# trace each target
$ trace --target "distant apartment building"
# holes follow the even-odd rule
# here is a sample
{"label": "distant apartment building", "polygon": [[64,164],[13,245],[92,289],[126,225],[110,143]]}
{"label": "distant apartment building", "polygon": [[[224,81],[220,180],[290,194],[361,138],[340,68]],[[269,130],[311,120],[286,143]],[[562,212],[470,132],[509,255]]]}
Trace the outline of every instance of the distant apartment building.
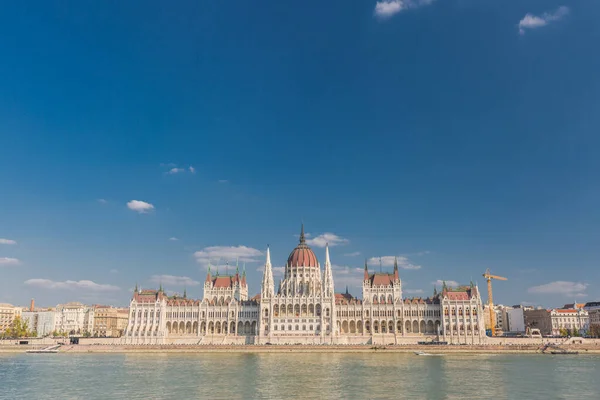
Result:
{"label": "distant apartment building", "polygon": [[123,332],[127,327],[129,315],[129,308],[117,308],[109,306],[104,306],[98,305],[94,307],[94,316],[93,335],[100,337],[118,337],[122,336]]}
{"label": "distant apartment building", "polygon": [[16,317],[21,315],[21,307],[16,307],[11,304],[5,303],[0,303],[0,334],[3,334],[12,324],[15,318]]}
{"label": "distant apartment building", "polygon": [[33,332],[35,332],[38,337],[50,336],[55,330],[58,330],[56,325],[57,323],[56,311],[49,309],[47,310],[23,311],[22,314],[22,319],[27,322],[28,329]]}
{"label": "distant apartment building", "polygon": [[552,323],[552,335],[560,335],[561,331],[566,330],[572,334],[576,332],[581,335],[585,334],[589,328],[590,322],[588,312],[584,310],[582,304],[580,308],[576,305],[572,308],[554,309],[550,311]]}
{"label": "distant apartment building", "polygon": [[71,335],[82,335],[86,333],[92,334],[94,323],[94,308],[77,302],[70,302],[72,303],[61,304],[56,307],[56,331],[67,333]]}
{"label": "distant apartment building", "polygon": [[589,322],[590,326],[600,326],[600,308],[596,308],[589,311],[588,310]]}
{"label": "distant apartment building", "polygon": [[521,333],[526,331],[525,324],[524,313],[525,309],[520,306],[516,306],[506,310],[508,332]]}

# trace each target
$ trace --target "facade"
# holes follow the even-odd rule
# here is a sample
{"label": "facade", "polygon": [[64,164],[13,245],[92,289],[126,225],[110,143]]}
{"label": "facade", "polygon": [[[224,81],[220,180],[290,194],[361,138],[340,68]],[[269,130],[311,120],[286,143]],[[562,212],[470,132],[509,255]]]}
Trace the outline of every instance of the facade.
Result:
{"label": "facade", "polygon": [[127,326],[129,315],[129,310],[126,308],[117,308],[109,306],[96,305],[94,308],[94,317],[92,335],[98,337],[121,337]]}
{"label": "facade", "polygon": [[589,328],[590,323],[589,320],[588,312],[582,308],[558,309],[554,309],[550,312],[552,323],[552,334],[557,336],[561,334],[561,330],[566,330],[572,334],[576,331],[580,335],[584,335]]}
{"label": "facade", "polygon": [[524,317],[524,307],[514,307],[506,310],[507,320],[508,324],[507,330],[510,332],[519,333],[523,333],[526,331]]}
{"label": "facade", "polygon": [[12,324],[15,318],[21,315],[21,308],[13,306],[12,304],[4,303],[0,303],[0,334],[3,334]]}
{"label": "facade", "polygon": [[86,332],[92,334],[94,322],[94,309],[81,303],[75,302],[57,305],[56,310],[56,322],[55,326],[57,331],[66,333],[70,335],[84,335]]}
{"label": "facade", "polygon": [[57,323],[56,312],[53,310],[38,310],[34,311],[22,311],[22,319],[27,322],[30,331],[35,332],[38,337],[42,337],[50,335],[56,330],[56,321]]}
{"label": "facade", "polygon": [[302,229],[299,243],[289,256],[284,269],[284,275],[276,287],[271,263],[270,248],[267,249],[260,293],[249,299],[245,270],[241,275],[238,269],[234,275],[212,275],[210,265],[204,284],[204,294],[201,300],[188,299],[185,291],[183,297],[169,296],[162,290],[140,290],[136,287],[130,306],[128,325],[122,343],[146,344],[180,343],[199,344],[396,344],[410,338],[424,340],[426,336],[454,343],[481,343],[485,337],[482,302],[478,287],[473,285],[451,289],[444,284],[440,293],[435,292],[431,298],[402,298],[402,284],[396,262],[393,273],[370,273],[365,263],[361,300],[347,293],[335,293],[333,272],[328,246],[325,250],[325,262],[322,270],[317,257],[307,243]]}

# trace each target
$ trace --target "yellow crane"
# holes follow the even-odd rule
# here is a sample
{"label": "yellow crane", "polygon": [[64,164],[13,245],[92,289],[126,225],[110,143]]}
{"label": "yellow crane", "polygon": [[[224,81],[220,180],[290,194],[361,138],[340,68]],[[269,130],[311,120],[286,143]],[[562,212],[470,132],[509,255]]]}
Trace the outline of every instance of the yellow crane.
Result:
{"label": "yellow crane", "polygon": [[491,284],[492,279],[501,280],[506,282],[507,278],[491,274],[489,269],[489,267],[483,275],[483,277],[487,280],[488,296],[488,303],[490,319],[490,324],[492,336],[495,336],[496,331],[495,326],[495,313],[493,307],[492,282]]}

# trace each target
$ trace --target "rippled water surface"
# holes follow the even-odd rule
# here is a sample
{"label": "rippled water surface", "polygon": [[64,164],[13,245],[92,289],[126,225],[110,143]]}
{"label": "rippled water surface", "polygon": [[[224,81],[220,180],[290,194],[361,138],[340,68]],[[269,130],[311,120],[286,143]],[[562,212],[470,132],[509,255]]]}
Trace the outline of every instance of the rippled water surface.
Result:
{"label": "rippled water surface", "polygon": [[523,399],[600,399],[600,356],[488,355],[449,355],[437,357],[421,357],[410,354],[379,353],[361,354],[338,353],[242,354],[182,354],[171,353],[167,354],[0,354],[0,399],[180,399],[203,398],[243,399],[250,398],[303,398],[360,399],[364,398],[441,399]]}

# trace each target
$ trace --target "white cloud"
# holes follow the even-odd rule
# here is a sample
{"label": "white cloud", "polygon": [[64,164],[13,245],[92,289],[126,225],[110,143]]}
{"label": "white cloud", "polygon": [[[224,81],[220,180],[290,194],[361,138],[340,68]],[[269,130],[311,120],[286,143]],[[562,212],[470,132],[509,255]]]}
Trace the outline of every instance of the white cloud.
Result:
{"label": "white cloud", "polygon": [[109,202],[105,199],[101,198],[96,200],[98,201],[97,202],[101,204],[106,204]]}
{"label": "white cloud", "polygon": [[151,280],[154,283],[158,284],[162,284],[174,286],[196,286],[200,284],[200,282],[194,280],[189,277],[184,276],[162,275],[152,275]]}
{"label": "white cloud", "polygon": [[209,262],[213,265],[220,260],[223,262],[238,260],[242,262],[255,262],[259,261],[258,257],[262,256],[262,252],[253,248],[245,246],[210,246],[194,253],[194,256],[198,263],[206,266]]}
{"label": "white cloud", "polygon": [[343,254],[343,256],[350,257],[355,257],[360,255],[362,253],[358,252],[353,252],[349,253]]}
{"label": "white cloud", "polygon": [[106,284],[99,284],[89,280],[71,281],[73,280],[61,281],[54,281],[47,279],[30,279],[24,282],[27,285],[40,288],[66,290],[81,290],[97,292],[108,292],[121,290],[117,286]]}
{"label": "white cloud", "polygon": [[20,264],[20,260],[16,259],[18,258],[0,257],[0,266],[16,265]]}
{"label": "white cloud", "polygon": [[388,18],[398,13],[411,9],[419,8],[419,7],[431,4],[435,0],[383,0],[376,3],[374,11],[374,15],[379,18]]}
{"label": "white cloud", "polygon": [[2,238],[0,238],[0,244],[9,245],[15,245],[18,243],[14,240]]}
{"label": "white cloud", "polygon": [[361,285],[364,278],[364,269],[355,267],[332,265],[332,270],[334,277],[334,281],[336,285],[340,288],[345,288],[345,286],[356,287]]}
{"label": "white cloud", "polygon": [[405,292],[403,293],[412,294],[422,294],[425,292],[421,289],[408,289],[403,291]]}
{"label": "white cloud", "polygon": [[521,35],[525,34],[525,30],[530,29],[536,29],[547,25],[552,22],[557,21],[561,19],[569,13],[569,8],[565,6],[560,6],[556,11],[552,12],[546,12],[539,16],[528,13],[520,20],[518,25],[519,31]]}
{"label": "white cloud", "polygon": [[175,168],[171,168],[167,173],[168,174],[176,174],[185,172],[185,169],[181,168],[173,167]]}
{"label": "white cloud", "polygon": [[153,210],[154,210],[154,206],[152,204],[142,201],[136,200],[132,200],[127,203],[127,207],[131,210],[135,211],[139,213],[147,213]]}
{"label": "white cloud", "polygon": [[327,232],[306,241],[308,245],[324,248],[328,243],[331,247],[339,245],[344,245],[350,242],[349,240],[338,236],[332,233]]}
{"label": "white cloud", "polygon": [[179,239],[175,237],[171,237],[167,240],[172,241],[178,241]]}
{"label": "white cloud", "polygon": [[[458,287],[459,285],[459,283],[455,281],[451,280],[446,280],[445,282],[448,287]],[[432,281],[432,285],[442,288],[444,280],[437,280],[433,282]]]}
{"label": "white cloud", "polygon": [[[371,257],[368,261],[368,266],[379,267],[381,259],[381,265],[384,267],[391,267],[394,265],[394,261],[396,256],[383,256],[379,257]],[[416,270],[421,268],[421,266],[413,264],[409,261],[407,257],[401,256],[397,256],[398,267],[401,269],[410,270]]]}
{"label": "white cloud", "polygon": [[531,287],[528,290],[529,293],[538,294],[557,294],[566,296],[571,297],[575,297],[586,296],[585,291],[590,284],[584,283],[565,281],[555,281],[550,283],[549,283]]}
{"label": "white cloud", "polygon": [[195,174],[196,171],[194,167],[193,166],[189,166],[189,172],[193,174]]}

